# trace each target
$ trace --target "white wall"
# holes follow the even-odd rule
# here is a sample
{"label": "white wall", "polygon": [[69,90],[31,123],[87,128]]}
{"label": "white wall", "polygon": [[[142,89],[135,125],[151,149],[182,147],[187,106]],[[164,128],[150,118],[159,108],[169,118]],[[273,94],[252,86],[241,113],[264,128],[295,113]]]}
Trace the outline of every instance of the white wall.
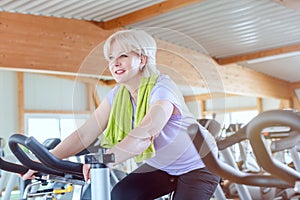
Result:
{"label": "white wall", "polygon": [[55,77],[47,76],[38,74],[24,73],[24,105],[25,109],[48,110],[59,110],[80,111],[87,110],[87,97],[86,99],[87,92],[86,85],[80,82],[73,81]]}
{"label": "white wall", "polygon": [[256,99],[257,98],[253,97],[233,96],[231,97],[227,97],[226,99],[222,98],[212,99],[214,100],[208,100],[206,103],[206,109],[209,110],[224,110],[224,108],[229,109],[239,108],[248,107],[256,107]]}
{"label": "white wall", "polygon": [[[38,74],[24,73],[24,106],[25,110],[54,110],[77,111],[82,111],[87,110],[87,89],[85,84],[79,82]],[[12,71],[0,70],[0,135],[7,141],[10,136],[11,135],[18,132],[18,90],[17,86],[18,82],[17,77],[17,72]],[[5,153],[7,154],[11,154],[6,144]]]}
{"label": "white wall", "polygon": [[[0,70],[0,137],[4,138],[7,142],[8,137],[12,134],[17,132],[18,130],[18,104],[17,83],[17,76],[15,72],[8,71],[4,71]],[[6,144],[5,152],[6,154],[8,149]]]}
{"label": "white wall", "polygon": [[201,106],[199,102],[187,102],[187,106],[190,112],[193,114],[195,118],[199,118],[201,117],[200,113],[201,115],[200,111],[201,113],[201,109],[200,105]]}
{"label": "white wall", "polygon": [[101,101],[102,100],[103,100],[108,92],[112,89],[112,87],[102,86],[98,85],[97,90],[98,95]]}
{"label": "white wall", "polygon": [[263,99],[262,103],[263,111],[277,109],[279,109],[280,105],[280,100],[276,99],[269,98],[267,99]]}

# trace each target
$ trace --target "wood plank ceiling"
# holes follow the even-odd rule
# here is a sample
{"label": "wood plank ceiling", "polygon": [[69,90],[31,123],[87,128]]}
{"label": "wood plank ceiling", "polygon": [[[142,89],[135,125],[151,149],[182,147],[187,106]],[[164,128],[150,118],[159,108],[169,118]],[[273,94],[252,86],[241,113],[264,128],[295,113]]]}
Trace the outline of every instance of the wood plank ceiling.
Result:
{"label": "wood plank ceiling", "polygon": [[[285,58],[285,66],[277,66],[272,69],[272,61],[265,61],[251,64],[250,60],[300,51],[300,13],[269,0],[243,0],[239,1],[231,0],[176,0],[114,1],[44,0],[21,1],[3,0],[0,4],[0,66],[7,68],[58,71],[67,73],[84,74],[90,76],[100,76],[104,79],[109,79],[110,75],[106,68],[106,63],[102,55],[101,44],[111,33],[124,28],[145,28],[158,39],[159,46],[158,59],[161,71],[170,73],[176,80],[180,84],[214,91],[237,94],[289,99],[294,95],[291,91],[291,84],[295,88],[300,80],[298,63],[300,62],[298,55],[293,56],[294,60]],[[287,74],[289,68],[295,70]]]}

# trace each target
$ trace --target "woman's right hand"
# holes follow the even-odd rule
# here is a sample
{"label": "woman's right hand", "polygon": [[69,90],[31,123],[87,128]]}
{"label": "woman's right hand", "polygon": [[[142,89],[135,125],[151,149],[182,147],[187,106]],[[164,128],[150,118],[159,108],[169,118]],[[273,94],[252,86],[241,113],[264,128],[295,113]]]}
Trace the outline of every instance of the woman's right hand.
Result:
{"label": "woman's right hand", "polygon": [[91,165],[89,164],[84,164],[83,167],[83,173],[85,181],[88,181],[90,178],[90,171]]}
{"label": "woman's right hand", "polygon": [[33,174],[37,173],[37,171],[29,169],[25,174],[21,175],[22,179],[25,180],[30,179],[34,179],[35,177],[35,175]]}

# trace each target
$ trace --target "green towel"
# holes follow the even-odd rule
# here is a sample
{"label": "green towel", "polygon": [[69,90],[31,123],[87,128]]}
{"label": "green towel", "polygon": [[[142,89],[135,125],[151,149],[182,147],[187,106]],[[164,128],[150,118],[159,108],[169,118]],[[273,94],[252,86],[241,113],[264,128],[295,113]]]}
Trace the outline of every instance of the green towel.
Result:
{"label": "green towel", "polygon": [[[101,143],[102,146],[109,149],[124,139],[128,133],[132,130],[132,122],[133,110],[132,106],[129,92],[125,86],[121,85],[114,99],[108,123],[108,125]],[[134,127],[138,126],[141,122],[147,112],[149,108],[150,95],[158,77],[158,75],[154,75],[148,78],[142,78],[139,88],[138,93],[137,103],[135,115],[135,120]],[[134,157],[135,162],[141,162],[146,159],[153,157],[155,154],[154,144],[152,142],[149,147],[145,151],[139,155]]]}

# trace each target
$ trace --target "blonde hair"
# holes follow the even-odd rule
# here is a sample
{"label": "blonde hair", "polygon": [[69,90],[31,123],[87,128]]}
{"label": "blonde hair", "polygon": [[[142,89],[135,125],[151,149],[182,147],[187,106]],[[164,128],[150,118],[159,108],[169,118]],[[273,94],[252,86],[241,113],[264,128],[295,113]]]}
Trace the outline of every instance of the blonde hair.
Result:
{"label": "blonde hair", "polygon": [[158,69],[156,67],[156,53],[157,49],[156,42],[152,36],[146,32],[142,30],[134,29],[130,29],[132,30],[122,30],[117,32],[113,34],[108,38],[104,44],[104,56],[106,60],[109,60],[109,55],[112,42],[116,43],[123,48],[124,52],[134,52],[138,54],[139,55],[143,55],[147,57],[147,62],[143,70],[143,76],[148,77],[155,74],[159,74],[160,73]]}

